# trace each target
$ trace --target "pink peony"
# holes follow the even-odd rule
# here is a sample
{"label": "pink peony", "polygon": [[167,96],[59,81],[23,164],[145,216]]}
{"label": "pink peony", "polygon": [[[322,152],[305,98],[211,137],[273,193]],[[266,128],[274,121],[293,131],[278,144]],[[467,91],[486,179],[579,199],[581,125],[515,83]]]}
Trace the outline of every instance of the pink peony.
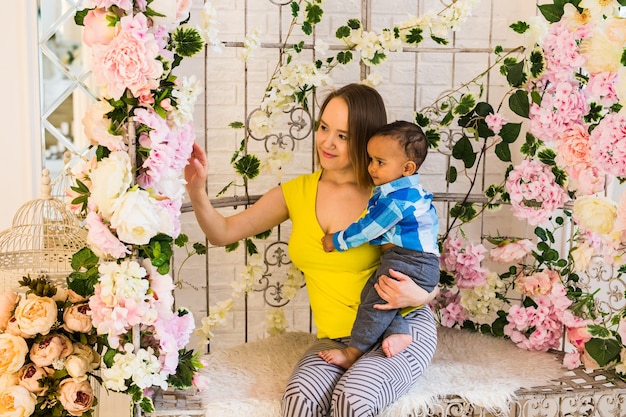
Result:
{"label": "pink peony", "polygon": [[159,80],[163,73],[163,64],[157,59],[160,49],[152,34],[148,32],[145,23],[146,18],[142,13],[133,17],[127,16],[122,18],[122,30],[108,45],[94,45],[94,60],[92,68],[96,82],[106,87],[110,98],[119,99],[128,88],[135,98],[148,94],[159,86]]}
{"label": "pink peony", "polygon": [[535,245],[529,239],[517,239],[510,241],[506,241],[492,249],[489,254],[491,260],[498,263],[508,264],[519,260],[530,253],[534,249]]}
{"label": "pink peony", "polygon": [[565,171],[568,176],[568,189],[576,192],[576,196],[583,196],[598,193],[604,190],[606,182],[605,177],[595,165],[590,162],[580,162],[570,166],[566,166]]}
{"label": "pink peony", "polygon": [[557,145],[557,152],[556,161],[559,166],[572,166],[581,162],[587,162],[590,160],[589,153],[589,134],[585,126],[578,124],[573,124],[570,128],[559,135],[556,145]]}

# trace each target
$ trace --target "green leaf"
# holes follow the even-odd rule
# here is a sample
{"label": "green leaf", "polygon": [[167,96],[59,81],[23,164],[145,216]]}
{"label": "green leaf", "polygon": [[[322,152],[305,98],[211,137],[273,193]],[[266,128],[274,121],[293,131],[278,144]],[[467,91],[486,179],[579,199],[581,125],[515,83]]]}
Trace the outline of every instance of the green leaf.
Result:
{"label": "green leaf", "polygon": [[351,51],[342,51],[337,54],[337,60],[339,63],[344,65],[349,63],[353,59],[353,55]]}
{"label": "green leaf", "polygon": [[323,15],[323,10],[318,4],[312,3],[308,3],[305,9],[306,15],[306,21],[312,25],[314,25],[320,22]]}
{"label": "green leaf", "polygon": [[464,115],[468,113],[476,106],[476,102],[474,96],[471,94],[464,94],[461,98],[454,110],[454,113],[458,115]]}
{"label": "green leaf", "polygon": [[418,44],[423,41],[423,30],[419,28],[410,28],[409,33],[405,35],[405,42],[409,44]]}
{"label": "green leaf", "polygon": [[336,31],[335,36],[339,39],[341,39],[349,37],[351,33],[351,29],[347,26],[340,26]]}
{"label": "green leaf", "polygon": [[269,229],[265,231],[258,234],[254,235],[254,238],[259,239],[267,239],[271,234],[272,233],[272,229]]}
{"label": "green leaf", "polygon": [[585,349],[593,359],[597,362],[600,367],[603,367],[615,360],[618,359],[622,346],[616,339],[599,339],[593,338],[585,343]]}
{"label": "green leaf", "polygon": [[542,49],[538,48],[530,52],[529,58],[530,66],[529,70],[532,78],[536,79],[543,75],[546,66],[544,54]]}
{"label": "green leaf", "polygon": [[495,153],[497,157],[501,160],[505,162],[511,162],[511,152],[508,143],[503,141],[503,142],[498,143],[495,147]]}
{"label": "green leaf", "polygon": [[518,137],[521,130],[521,123],[506,123],[502,128],[499,134],[503,141],[507,143],[511,143],[515,142]]}
{"label": "green leaf", "polygon": [[260,160],[256,155],[248,154],[239,159],[234,165],[235,171],[241,176],[248,179],[252,179],[259,175]]}
{"label": "green leaf", "polygon": [[248,255],[253,255],[258,253],[258,251],[257,247],[253,241],[252,239],[245,239],[246,249]]}
{"label": "green leaf", "polygon": [[509,106],[512,111],[518,115],[525,118],[529,118],[529,107],[530,107],[527,93],[522,90],[516,90],[509,98]]}
{"label": "green leaf", "polygon": [[434,36],[436,35],[431,34],[430,36],[433,41],[438,44],[442,45],[446,45],[449,43],[447,39],[440,37]]}
{"label": "green leaf", "polygon": [[298,2],[297,2],[294,1],[290,3],[292,17],[295,18],[297,18],[300,10],[300,7]]}
{"label": "green leaf", "polygon": [[80,26],[84,26],[84,19],[87,14],[91,9],[86,8],[81,10],[77,10],[76,14],[74,16],[74,21],[76,25]]}
{"label": "green leaf", "polygon": [[517,88],[521,87],[527,80],[527,76],[524,70],[524,61],[520,61],[514,65],[509,68],[507,75],[507,80],[510,85]]}
{"label": "green leaf", "polygon": [[442,119],[440,123],[441,126],[444,127],[450,125],[450,124],[454,118],[452,111],[448,111]]}
{"label": "green leaf", "polygon": [[531,26],[527,23],[522,21],[517,21],[509,26],[511,29],[517,33],[522,34],[526,32],[530,27]]}
{"label": "green leaf", "polygon": [[175,46],[175,50],[177,54],[183,57],[191,57],[203,49],[204,43],[200,34],[195,28],[187,27],[178,27],[173,35],[173,39]]}
{"label": "green leaf", "polygon": [[473,151],[473,148],[471,143],[466,135],[463,135],[461,139],[454,144],[452,151],[452,155],[455,159],[462,160],[466,168],[472,167],[476,159],[477,153]]}
{"label": "green leaf", "polygon": [[501,45],[497,45],[494,49],[494,54],[499,55],[504,51],[503,47]]}
{"label": "green leaf", "polygon": [[362,25],[359,19],[357,19],[353,18],[348,20],[347,24],[350,29],[355,30],[360,29]]}
{"label": "green leaf", "polygon": [[313,30],[313,26],[308,21],[304,21],[301,26],[301,29],[303,33],[310,36],[312,34]]}
{"label": "green leaf", "polygon": [[239,242],[235,242],[233,243],[225,246],[226,253],[227,252],[232,252],[236,250],[239,246]]}
{"label": "green leaf", "polygon": [[430,129],[426,130],[425,134],[428,144],[429,149],[436,149],[438,148],[441,136],[439,132],[440,131],[438,131],[434,129]]}
{"label": "green leaf", "polygon": [[86,268],[87,269],[94,266],[98,264],[99,258],[89,247],[84,247],[77,252],[73,254],[71,262],[72,270],[77,271],[82,268]]}
{"label": "green leaf", "polygon": [[417,125],[423,128],[424,128],[430,124],[430,119],[424,114],[419,112],[415,112],[415,115],[414,120]]}
{"label": "green leaf", "polygon": [[187,235],[183,233],[180,233],[176,239],[174,240],[174,244],[178,247],[182,247],[184,246],[188,243],[189,239]]}
{"label": "green leaf", "polygon": [[611,331],[605,327],[601,325],[594,324],[590,324],[586,326],[588,331],[589,331],[590,335],[594,337],[594,338],[605,339],[609,339],[613,337],[613,335]]}
{"label": "green leaf", "polygon": [[541,13],[545,18],[548,22],[553,23],[560,21],[564,13],[564,7],[556,4],[546,4],[544,5],[539,5],[538,7]]}
{"label": "green leaf", "polygon": [[454,166],[450,166],[447,173],[446,174],[446,181],[449,183],[453,183],[456,181],[457,177],[457,170]]}
{"label": "green leaf", "polygon": [[192,246],[197,254],[200,255],[205,255],[207,252],[207,246],[199,242],[195,242]]}

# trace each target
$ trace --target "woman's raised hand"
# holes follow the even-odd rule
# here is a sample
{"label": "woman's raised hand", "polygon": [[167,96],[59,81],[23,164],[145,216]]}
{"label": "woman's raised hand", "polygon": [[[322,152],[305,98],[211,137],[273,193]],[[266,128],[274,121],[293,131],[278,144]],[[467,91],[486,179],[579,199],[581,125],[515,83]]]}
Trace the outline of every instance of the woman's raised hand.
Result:
{"label": "woman's raised hand", "polygon": [[206,180],[208,172],[208,166],[206,153],[204,151],[198,144],[194,142],[192,152],[188,160],[189,164],[184,167],[184,176],[187,183],[186,186],[190,193],[195,190],[204,190]]}

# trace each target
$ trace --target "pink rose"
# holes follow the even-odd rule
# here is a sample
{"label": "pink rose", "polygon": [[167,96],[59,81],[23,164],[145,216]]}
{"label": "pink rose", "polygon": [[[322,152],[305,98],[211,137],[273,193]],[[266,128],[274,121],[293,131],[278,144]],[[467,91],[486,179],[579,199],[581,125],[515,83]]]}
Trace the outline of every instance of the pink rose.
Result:
{"label": "pink rose", "polygon": [[491,260],[498,263],[508,264],[519,260],[531,252],[535,246],[529,239],[519,239],[521,240],[506,241],[491,250],[489,254]]}
{"label": "pink rose", "polygon": [[95,45],[106,45],[116,36],[119,29],[119,25],[111,26],[108,18],[115,17],[103,9],[96,8],[89,11],[84,18],[83,42],[88,46],[91,47]]}
{"label": "pink rose", "polygon": [[78,381],[72,378],[66,378],[60,383],[59,390],[59,400],[62,404],[65,410],[72,416],[80,416],[93,407],[94,397],[93,390],[88,380]]}
{"label": "pink rose", "polygon": [[39,367],[31,363],[23,366],[18,372],[19,384],[35,395],[40,396],[44,395],[50,387],[41,383],[43,378],[51,376],[54,372],[53,370]]}
{"label": "pink rose", "polygon": [[0,332],[5,331],[15,309],[17,301],[17,293],[8,291],[0,293]]}
{"label": "pink rose", "polygon": [[589,135],[585,127],[579,124],[573,124],[570,128],[559,135],[556,143],[557,147],[556,163],[560,165],[571,166],[581,162],[587,162],[590,160]]}
{"label": "pink rose", "polygon": [[38,343],[33,344],[30,350],[30,359],[36,366],[44,367],[52,365],[55,361],[65,358],[71,354],[73,350],[72,343],[68,337],[62,334],[51,334],[46,336]]}
{"label": "pink rose", "polygon": [[89,333],[93,328],[89,305],[86,303],[82,304],[77,304],[65,309],[63,316],[64,323],[63,327],[70,332]]}
{"label": "pink rose", "polygon": [[563,365],[568,369],[573,369],[577,368],[581,365],[580,354],[579,352],[569,352],[564,355],[563,361]]}

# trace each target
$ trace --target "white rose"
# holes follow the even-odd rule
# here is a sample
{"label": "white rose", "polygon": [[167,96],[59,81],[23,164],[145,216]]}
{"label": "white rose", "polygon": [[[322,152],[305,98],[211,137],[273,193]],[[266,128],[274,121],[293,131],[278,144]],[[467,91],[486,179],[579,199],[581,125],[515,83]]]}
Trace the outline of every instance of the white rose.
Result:
{"label": "white rose", "polygon": [[180,177],[178,173],[172,170],[167,170],[158,182],[154,183],[152,187],[154,192],[161,196],[165,196],[174,201],[180,200],[183,198],[185,191],[185,181]]}
{"label": "white rose", "polygon": [[113,206],[119,197],[122,196],[131,185],[132,177],[130,157],[126,152],[118,151],[110,153],[109,157],[100,161],[90,175],[92,183],[90,202],[95,203],[99,212],[104,220],[110,220],[114,210]]}
{"label": "white rose", "polygon": [[25,340],[21,337],[6,333],[0,334],[0,374],[9,373],[7,374],[15,373],[24,365],[27,353],[28,353],[28,346]]}
{"label": "white rose", "polygon": [[116,201],[113,209],[114,213],[110,219],[111,225],[116,231],[119,239],[126,243],[141,245],[149,243],[150,239],[159,233],[171,235],[174,229],[174,225],[166,210],[162,207],[145,191],[140,189],[136,189],[128,192]]}

